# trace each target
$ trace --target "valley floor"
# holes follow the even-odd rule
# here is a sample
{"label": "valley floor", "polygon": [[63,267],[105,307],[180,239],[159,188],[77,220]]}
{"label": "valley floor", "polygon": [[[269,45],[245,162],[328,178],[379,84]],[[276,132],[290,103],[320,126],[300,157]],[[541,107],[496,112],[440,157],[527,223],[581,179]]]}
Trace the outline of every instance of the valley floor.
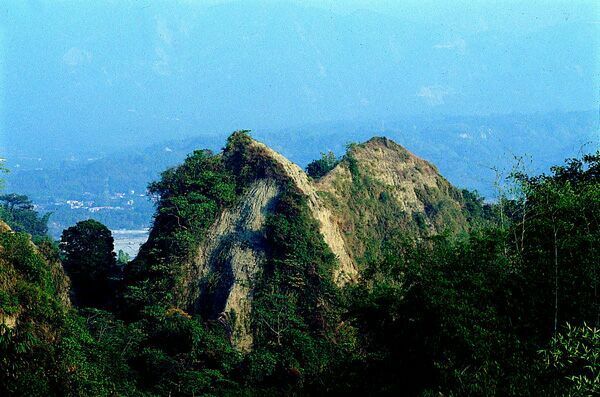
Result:
{"label": "valley floor", "polygon": [[142,244],[143,244],[147,241],[149,234],[149,230],[147,229],[132,230],[126,229],[122,229],[118,230],[113,230],[112,232],[114,239],[115,252],[119,252],[121,250],[126,253],[132,258],[136,256]]}

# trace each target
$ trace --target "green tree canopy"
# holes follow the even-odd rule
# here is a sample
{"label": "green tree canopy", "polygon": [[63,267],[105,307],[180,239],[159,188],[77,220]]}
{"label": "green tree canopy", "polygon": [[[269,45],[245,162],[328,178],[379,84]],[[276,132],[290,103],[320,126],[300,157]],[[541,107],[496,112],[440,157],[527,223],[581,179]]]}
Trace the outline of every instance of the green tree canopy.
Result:
{"label": "green tree canopy", "polygon": [[47,235],[48,229],[48,220],[52,213],[47,213],[41,216],[39,215],[30,199],[25,195],[12,193],[0,196],[0,219],[4,220],[14,230],[28,233],[35,237],[43,237]]}
{"label": "green tree canopy", "polygon": [[92,219],[80,222],[64,231],[61,238],[60,246],[64,267],[71,279],[74,298],[75,303],[81,306],[104,307],[110,306],[113,300],[115,283],[117,279],[116,257],[114,253],[114,241],[110,229],[98,222]]}
{"label": "green tree canopy", "polygon": [[131,261],[131,259],[130,255],[122,250],[119,250],[117,254],[117,264],[122,266],[127,264],[127,263]]}
{"label": "green tree canopy", "polygon": [[339,160],[331,150],[327,153],[321,153],[321,158],[313,161],[307,165],[306,170],[307,174],[312,177],[316,179],[322,177],[335,167],[339,162]]}

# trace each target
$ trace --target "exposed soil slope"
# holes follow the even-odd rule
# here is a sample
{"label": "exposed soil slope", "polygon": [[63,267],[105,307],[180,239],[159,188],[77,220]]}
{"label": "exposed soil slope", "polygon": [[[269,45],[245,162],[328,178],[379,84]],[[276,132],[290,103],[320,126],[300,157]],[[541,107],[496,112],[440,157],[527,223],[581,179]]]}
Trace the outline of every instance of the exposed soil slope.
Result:
{"label": "exposed soil slope", "polygon": [[[252,301],[268,255],[269,249],[266,245],[266,223],[284,189],[294,189],[305,198],[311,218],[316,221],[322,240],[338,260],[331,276],[338,288],[358,280],[362,262],[376,258],[386,237],[400,231],[415,233],[436,233],[444,224],[459,229],[466,226],[466,219],[462,211],[461,194],[442,177],[434,166],[415,156],[387,138],[374,138],[364,144],[352,146],[342,161],[330,172],[318,180],[314,180],[295,164],[265,145],[246,136],[234,136],[218,159],[236,180],[241,193],[233,205],[222,210],[208,229],[198,232],[197,245],[187,260],[177,266],[182,266],[174,305],[208,319],[218,320],[228,327],[234,343],[240,350],[251,351],[253,340]],[[152,252],[153,236],[141,252]]]}

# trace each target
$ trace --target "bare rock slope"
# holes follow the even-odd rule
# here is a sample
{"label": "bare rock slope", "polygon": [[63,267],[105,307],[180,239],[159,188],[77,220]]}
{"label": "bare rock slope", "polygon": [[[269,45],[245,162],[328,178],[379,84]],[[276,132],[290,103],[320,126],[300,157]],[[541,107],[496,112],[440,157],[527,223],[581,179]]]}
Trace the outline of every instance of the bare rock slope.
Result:
{"label": "bare rock slope", "polygon": [[362,262],[367,255],[372,259],[377,257],[379,247],[369,243],[375,241],[382,241],[393,233],[410,232],[422,235],[437,233],[449,228],[454,231],[466,228],[467,224],[462,193],[441,176],[434,165],[416,156],[390,139],[379,137],[375,137],[365,143],[351,146],[343,160],[332,170],[315,183],[315,188],[332,214],[341,231],[344,243],[355,264]]}
{"label": "bare rock slope", "polygon": [[[274,178],[261,178],[251,184],[235,207],[223,211],[216,222],[210,227],[198,249],[193,261],[188,267],[186,298],[188,310],[198,311],[231,325],[232,340],[239,349],[246,351],[251,349],[252,343],[251,316],[254,289],[265,261],[265,220],[281,190],[281,181]],[[274,166],[279,167],[283,172],[284,177],[305,195],[312,216],[318,223],[320,232],[325,242],[338,259],[338,265],[333,274],[334,282],[341,287],[347,283],[356,281],[358,277],[358,270],[349,253],[335,217],[319,196],[315,184],[300,167],[261,143],[253,140],[250,145],[274,162]],[[205,284],[215,270],[219,273],[222,283],[218,292],[210,297],[211,302],[206,303]],[[235,322],[230,318],[235,312]]]}
{"label": "bare rock slope", "polygon": [[254,295],[267,259],[266,220],[284,189],[291,186],[305,198],[310,215],[317,225],[322,240],[337,259],[331,277],[338,288],[359,280],[361,264],[367,256],[374,259],[378,252],[378,245],[387,235],[400,229],[434,232],[451,217],[458,229],[465,224],[460,193],[441,177],[435,167],[386,138],[375,138],[364,144],[353,146],[335,168],[318,180],[312,179],[298,166],[263,144],[248,138],[236,172],[259,166],[264,168],[251,181],[233,206],[223,209],[215,221],[203,234],[199,244],[183,270],[183,298],[175,304],[189,312],[200,313],[229,327],[233,343],[242,351],[252,350],[253,330],[252,316]]}

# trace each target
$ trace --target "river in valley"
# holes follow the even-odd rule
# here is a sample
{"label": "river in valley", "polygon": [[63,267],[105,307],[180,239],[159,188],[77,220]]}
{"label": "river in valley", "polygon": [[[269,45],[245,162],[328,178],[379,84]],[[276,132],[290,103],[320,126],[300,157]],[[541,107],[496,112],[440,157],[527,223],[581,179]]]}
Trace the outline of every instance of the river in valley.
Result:
{"label": "river in valley", "polygon": [[148,238],[149,234],[149,230],[147,229],[132,230],[124,229],[118,230],[112,230],[114,241],[115,252],[119,253],[119,250],[123,250],[125,253],[129,254],[132,259],[136,256],[142,244],[146,242]]}

